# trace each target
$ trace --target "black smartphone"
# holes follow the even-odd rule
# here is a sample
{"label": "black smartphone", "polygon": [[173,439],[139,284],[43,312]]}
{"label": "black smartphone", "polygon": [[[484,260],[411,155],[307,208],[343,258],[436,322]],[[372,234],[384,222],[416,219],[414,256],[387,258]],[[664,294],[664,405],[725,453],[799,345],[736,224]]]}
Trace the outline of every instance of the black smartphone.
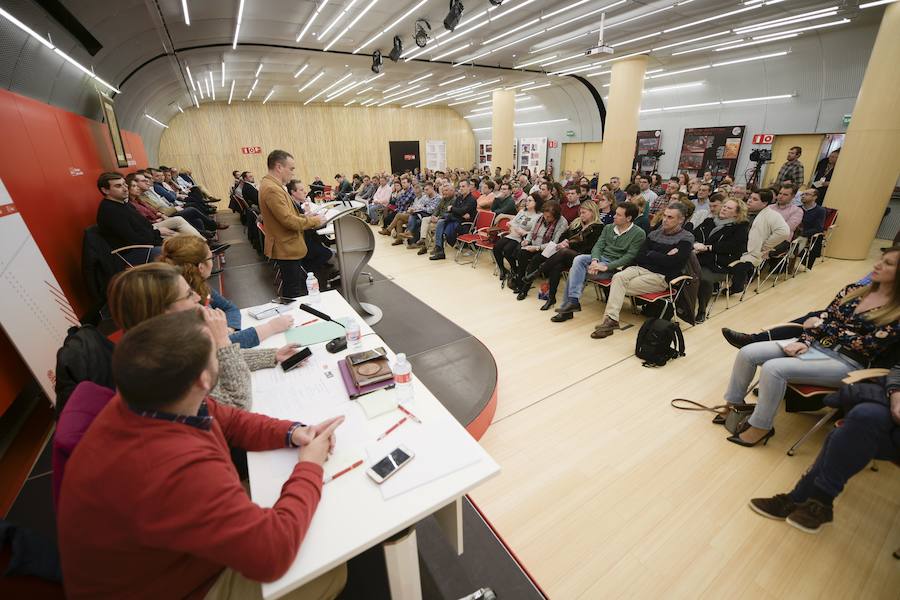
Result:
{"label": "black smartphone", "polygon": [[284,305],[289,305],[296,301],[296,299],[283,297],[278,297],[271,300],[274,303]]}
{"label": "black smartphone", "polygon": [[287,372],[299,365],[304,360],[311,356],[312,352],[307,346],[295,354],[283,361],[281,364],[283,371]]}

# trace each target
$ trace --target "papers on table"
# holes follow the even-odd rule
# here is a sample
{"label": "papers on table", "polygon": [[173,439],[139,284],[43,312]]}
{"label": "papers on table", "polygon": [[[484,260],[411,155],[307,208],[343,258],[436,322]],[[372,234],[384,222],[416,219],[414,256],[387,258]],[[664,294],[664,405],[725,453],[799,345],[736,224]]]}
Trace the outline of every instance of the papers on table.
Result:
{"label": "papers on table", "polygon": [[369,420],[396,409],[398,405],[396,393],[395,389],[382,389],[358,397],[355,401],[362,409]]}
{"label": "papers on table", "polygon": [[337,323],[326,321],[320,321],[304,326],[294,327],[286,331],[285,335],[287,342],[307,346],[329,341],[335,338],[345,336],[345,328]]}
{"label": "papers on table", "polygon": [[450,474],[477,462],[481,459],[478,446],[471,444],[459,444],[453,430],[433,421],[429,424],[427,420],[420,425],[409,420],[381,441],[370,444],[366,449],[367,458],[367,468],[382,458],[395,448],[403,444],[414,453],[415,457],[405,466],[379,486],[385,501]]}

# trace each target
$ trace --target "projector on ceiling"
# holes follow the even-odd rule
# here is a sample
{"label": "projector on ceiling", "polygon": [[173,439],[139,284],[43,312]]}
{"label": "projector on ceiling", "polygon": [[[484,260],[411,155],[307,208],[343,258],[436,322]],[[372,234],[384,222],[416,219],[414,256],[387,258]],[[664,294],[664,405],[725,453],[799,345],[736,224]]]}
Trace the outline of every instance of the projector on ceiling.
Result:
{"label": "projector on ceiling", "polygon": [[614,48],[608,45],[600,45],[598,46],[592,47],[585,51],[585,56],[592,56],[602,54],[614,54]]}

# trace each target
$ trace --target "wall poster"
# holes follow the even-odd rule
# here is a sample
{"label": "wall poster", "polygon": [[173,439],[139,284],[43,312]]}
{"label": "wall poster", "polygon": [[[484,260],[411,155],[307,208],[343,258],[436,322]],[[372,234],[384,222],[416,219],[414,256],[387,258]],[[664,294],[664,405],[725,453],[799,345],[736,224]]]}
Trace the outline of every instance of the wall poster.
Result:
{"label": "wall poster", "polygon": [[100,102],[104,117],[108,127],[118,167],[125,167],[129,166],[120,130],[114,108],[113,100],[108,96],[98,91]]}
{"label": "wall poster", "polygon": [[435,171],[446,171],[447,167],[446,150],[446,141],[442,140],[426,140],[426,168]]}
{"label": "wall poster", "polygon": [[478,145],[478,166],[479,170],[483,171],[484,167],[490,167],[492,162],[493,149],[491,140],[479,140]]}
{"label": "wall poster", "polygon": [[547,137],[540,138],[519,138],[517,166],[517,170],[527,166],[534,173],[546,169],[547,161]]}
{"label": "wall poster", "polygon": [[725,127],[693,128],[685,130],[682,147],[678,163],[678,170],[692,175],[701,175],[706,171],[711,171],[714,179],[719,182],[724,176],[734,177],[742,140],[745,130],[745,126],[727,126]]}
{"label": "wall poster", "polygon": [[657,156],[651,156],[648,154],[659,150],[661,145],[661,130],[646,130],[637,132],[636,141],[636,145],[633,165],[635,169],[644,174],[649,174],[656,170],[658,162]]}

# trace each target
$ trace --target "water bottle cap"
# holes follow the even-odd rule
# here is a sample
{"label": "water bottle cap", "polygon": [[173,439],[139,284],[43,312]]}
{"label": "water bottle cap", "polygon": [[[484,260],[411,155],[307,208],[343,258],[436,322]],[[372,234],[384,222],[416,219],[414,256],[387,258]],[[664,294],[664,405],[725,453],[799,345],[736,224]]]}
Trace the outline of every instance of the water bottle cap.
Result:
{"label": "water bottle cap", "polygon": [[397,356],[397,362],[400,363],[404,362],[406,361],[406,357],[405,353],[399,353],[395,356]]}

